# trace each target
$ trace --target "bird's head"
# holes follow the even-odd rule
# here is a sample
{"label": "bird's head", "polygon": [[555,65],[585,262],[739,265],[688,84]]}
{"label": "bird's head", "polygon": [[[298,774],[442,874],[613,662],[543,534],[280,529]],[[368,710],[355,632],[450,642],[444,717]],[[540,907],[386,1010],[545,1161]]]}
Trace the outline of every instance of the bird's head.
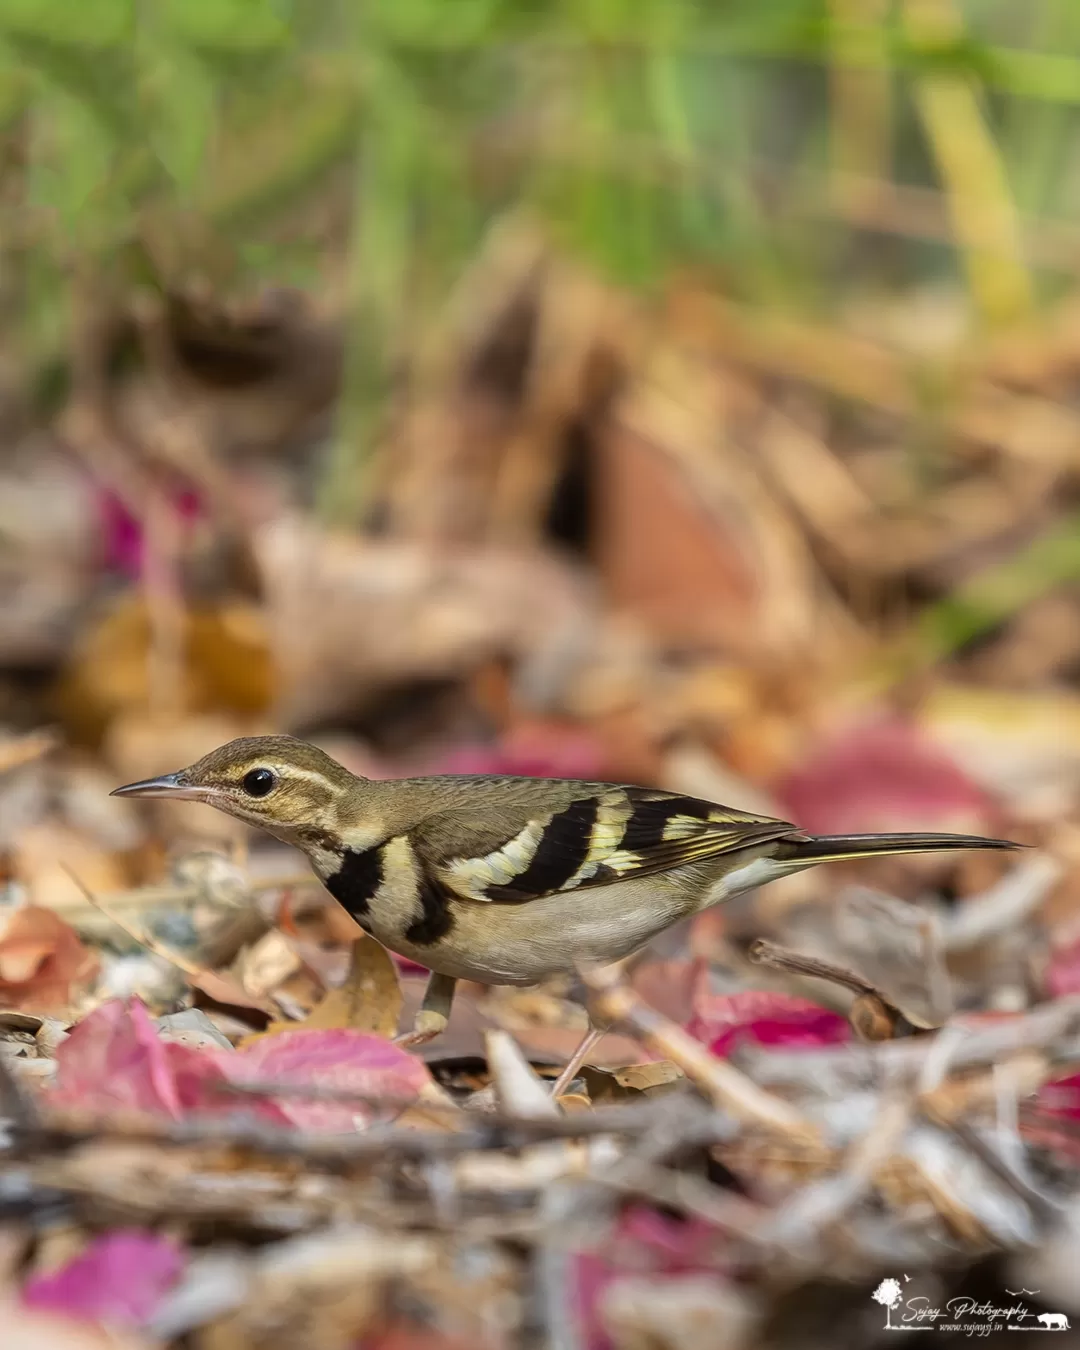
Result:
{"label": "bird's head", "polygon": [[349,801],[366,783],[315,746],[287,735],[238,738],[216,749],[185,769],[116,788],[111,795],[201,801],[309,851],[335,846],[347,817]]}

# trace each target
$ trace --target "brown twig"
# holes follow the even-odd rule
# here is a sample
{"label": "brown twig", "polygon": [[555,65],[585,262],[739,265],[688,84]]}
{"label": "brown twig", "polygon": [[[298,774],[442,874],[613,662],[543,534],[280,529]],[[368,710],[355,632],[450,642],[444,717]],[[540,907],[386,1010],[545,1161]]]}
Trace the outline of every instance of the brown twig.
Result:
{"label": "brown twig", "polygon": [[581,971],[583,979],[595,996],[596,1013],[606,1021],[621,1023],[652,1049],[674,1062],[717,1107],[739,1118],[778,1133],[807,1148],[820,1145],[820,1133],[795,1107],[763,1090],[731,1064],[716,1058],[676,1024],[649,1007],[609,968],[594,968]]}
{"label": "brown twig", "polygon": [[605,1135],[643,1135],[670,1122],[675,1112],[681,1119],[689,1143],[723,1142],[731,1137],[731,1119],[706,1113],[692,1098],[667,1096],[649,1102],[597,1107],[593,1111],[536,1119],[490,1114],[468,1117],[470,1128],[460,1131],[427,1131],[389,1124],[376,1124],[361,1133],[348,1136],[318,1135],[246,1121],[199,1117],[178,1121],[161,1120],[130,1112],[113,1112],[107,1116],[70,1109],[50,1110],[41,1120],[42,1139],[59,1146],[97,1139],[147,1140],[178,1146],[206,1144],[306,1159],[321,1165],[350,1165],[357,1161],[453,1157],[483,1148]]}
{"label": "brown twig", "polygon": [[850,969],[779,945],[759,938],[750,947],[747,954],[750,961],[784,972],[828,981],[851,990],[856,996],[848,1010],[848,1017],[855,1032],[862,1040],[874,1042],[891,1039],[905,1022],[903,1014],[872,985]]}
{"label": "brown twig", "polygon": [[889,1081],[912,1080],[924,1073],[927,1060],[942,1053],[939,1043],[944,1035],[957,1038],[947,1060],[950,1071],[990,1065],[1003,1058],[1029,1050],[1042,1050],[1050,1064],[1059,1066],[1080,1060],[1080,996],[1070,996],[1014,1017],[985,1022],[957,1017],[937,1033],[872,1045],[850,1045],[822,1048],[810,1056],[775,1050],[765,1053],[742,1048],[738,1053],[739,1062],[760,1084],[809,1087],[817,1092],[838,1082],[873,1086],[887,1076]]}
{"label": "brown twig", "polygon": [[226,975],[206,969],[188,960],[185,956],[162,944],[145,931],[135,927],[105,907],[70,868],[61,862],[61,867],[68,874],[90,904],[114,923],[135,942],[160,959],[172,965],[187,975],[192,982],[210,997],[224,1003],[234,1003],[238,1006],[256,1008],[273,1017],[278,1016],[278,1010],[269,1002],[251,997],[233,980]]}
{"label": "brown twig", "polygon": [[817,978],[841,985],[857,994],[878,992],[873,986],[855,972],[845,967],[782,946],[765,939],[757,939],[750,946],[747,953],[750,961],[786,972]]}
{"label": "brown twig", "polygon": [[983,1163],[986,1168],[1011,1191],[1027,1204],[1037,1218],[1044,1222],[1053,1222],[1061,1215],[1063,1207],[1035,1188],[1012,1168],[992,1147],[971,1123],[958,1120],[943,1122],[944,1126]]}

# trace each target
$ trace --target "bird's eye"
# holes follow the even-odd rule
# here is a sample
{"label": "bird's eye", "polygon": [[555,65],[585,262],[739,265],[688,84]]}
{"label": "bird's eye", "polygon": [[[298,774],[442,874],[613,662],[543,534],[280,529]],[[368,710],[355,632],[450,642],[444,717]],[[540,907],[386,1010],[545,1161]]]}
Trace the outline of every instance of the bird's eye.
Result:
{"label": "bird's eye", "polygon": [[256,768],[249,771],[242,780],[242,786],[247,795],[254,797],[264,797],[272,790],[276,782],[276,775],[268,768]]}

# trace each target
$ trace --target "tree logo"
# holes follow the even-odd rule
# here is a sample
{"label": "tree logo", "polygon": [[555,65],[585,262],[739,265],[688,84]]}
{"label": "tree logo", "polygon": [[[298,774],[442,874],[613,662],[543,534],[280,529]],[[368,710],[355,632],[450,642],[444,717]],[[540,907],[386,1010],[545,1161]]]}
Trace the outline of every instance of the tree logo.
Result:
{"label": "tree logo", "polygon": [[[959,1296],[949,1299],[944,1308],[932,1305],[927,1296],[917,1295],[905,1299],[903,1287],[898,1279],[888,1277],[883,1279],[871,1295],[872,1299],[886,1309],[885,1329],[899,1331],[941,1331],[983,1335],[1004,1329],[1011,1331],[1070,1331],[1072,1326],[1066,1313],[1050,1312],[1036,1313],[1022,1301],[999,1305],[990,1300]],[[903,1304],[904,1311],[897,1321],[893,1320],[894,1311]],[[1023,1295],[1039,1292],[1023,1290]],[[904,1284],[909,1283],[909,1277],[904,1275]],[[1011,1298],[1018,1297],[1006,1289]]]}
{"label": "tree logo", "polygon": [[893,1309],[900,1303],[902,1295],[901,1284],[894,1278],[885,1278],[879,1285],[872,1294],[872,1298],[886,1308],[886,1329],[898,1329],[893,1326],[891,1319]]}

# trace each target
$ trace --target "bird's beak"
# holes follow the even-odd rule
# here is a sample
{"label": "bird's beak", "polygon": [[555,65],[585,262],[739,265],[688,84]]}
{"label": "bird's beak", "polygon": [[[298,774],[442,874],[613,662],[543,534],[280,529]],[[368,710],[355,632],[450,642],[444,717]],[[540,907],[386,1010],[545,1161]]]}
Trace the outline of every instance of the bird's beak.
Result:
{"label": "bird's beak", "polygon": [[210,794],[208,788],[191,784],[186,780],[185,771],[178,771],[174,773],[139,781],[116,788],[109,794],[113,796],[140,796],[181,800],[206,800]]}

